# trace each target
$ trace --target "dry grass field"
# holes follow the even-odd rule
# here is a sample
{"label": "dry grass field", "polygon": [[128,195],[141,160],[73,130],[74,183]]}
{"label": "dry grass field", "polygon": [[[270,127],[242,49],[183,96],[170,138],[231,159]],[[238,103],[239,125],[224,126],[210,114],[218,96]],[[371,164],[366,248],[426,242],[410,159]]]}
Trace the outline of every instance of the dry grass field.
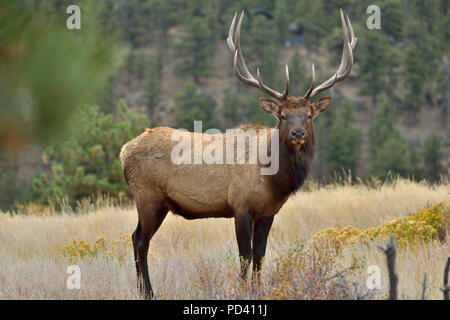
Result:
{"label": "dry grass field", "polygon": [[[238,254],[232,219],[213,219],[188,221],[170,213],[151,242],[148,260],[151,280],[157,299],[237,299],[260,298],[297,298],[288,287],[295,281],[305,281],[310,276],[305,270],[315,270],[308,260],[300,262],[286,262],[301,244],[305,244],[317,231],[331,227],[341,228],[348,225],[360,228],[379,226],[399,217],[407,216],[438,202],[450,203],[449,185],[430,186],[424,183],[398,180],[392,183],[371,187],[360,185],[329,186],[319,188],[311,186],[291,197],[276,217],[270,236],[263,272],[263,280],[260,292],[253,292],[248,284],[238,280]],[[71,212],[47,214],[18,214],[0,213],[0,299],[140,299],[136,288],[135,267],[132,256],[132,248],[127,238],[134,230],[137,223],[137,215],[134,208],[113,206],[101,204],[87,206],[77,214]],[[444,264],[450,252],[448,236],[446,242],[423,243],[414,248],[407,247],[397,252],[397,269],[399,277],[399,297],[403,299],[420,299],[423,276],[427,273],[427,285],[426,295],[428,299],[443,299],[439,289],[442,285]],[[342,251],[339,256],[330,256],[328,262],[329,272],[349,265],[356,258],[364,262],[363,266],[349,272],[346,279],[364,284],[368,275],[366,265],[378,265],[381,269],[381,289],[370,298],[386,299],[388,281],[385,258],[382,252],[374,245],[348,248]],[[69,290],[66,286],[67,274],[66,269],[71,263],[68,258],[62,257],[60,249],[72,244],[74,240],[82,240],[92,248],[100,236],[99,247],[90,255],[75,262],[81,268],[81,289]],[[326,294],[319,294],[316,298],[333,298],[329,287],[324,289]],[[317,278],[311,278],[316,286]]]}

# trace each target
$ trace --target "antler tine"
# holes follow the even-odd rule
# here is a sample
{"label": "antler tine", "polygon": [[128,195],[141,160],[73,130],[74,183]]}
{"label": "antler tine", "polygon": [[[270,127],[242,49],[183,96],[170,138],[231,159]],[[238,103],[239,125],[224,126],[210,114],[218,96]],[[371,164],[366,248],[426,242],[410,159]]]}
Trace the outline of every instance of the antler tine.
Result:
{"label": "antler tine", "polygon": [[348,36],[348,31],[346,23],[344,17],[342,9],[340,9],[341,22],[342,26],[343,36],[344,39],[343,44],[342,54],[341,61],[339,68],[337,72],[338,75],[342,73],[345,69],[347,66],[348,57],[348,53],[349,49],[348,48],[347,43],[350,43]]}
{"label": "antler tine", "polygon": [[268,87],[263,83],[260,75],[259,68],[257,68],[257,78],[259,86],[260,89],[267,94],[279,100],[280,101],[284,101],[286,98],[288,94],[289,84],[289,75],[288,70],[286,65],[286,88],[282,95],[281,93],[280,93]]}
{"label": "antler tine", "polygon": [[[289,75],[287,65],[286,68],[286,89],[282,94],[266,86],[262,81],[259,74],[259,69],[258,72],[258,79],[257,81],[249,71],[245,63],[240,45],[240,34],[244,13],[242,11],[237,27],[235,35],[235,41],[233,44],[232,36],[234,29],[236,18],[236,12],[235,14],[230,27],[228,36],[227,41],[228,46],[234,55],[233,67],[237,77],[244,83],[256,87],[265,93],[277,99],[278,100],[283,101],[287,98],[289,87]],[[241,74],[240,69],[242,72]]]}
{"label": "antler tine", "polygon": [[238,53],[238,56],[240,68],[242,68],[244,73],[246,77],[251,79],[255,81],[256,83],[256,80],[250,73],[247,68],[243,59],[242,52],[240,49],[240,30],[243,18],[244,12],[242,12],[238,23],[237,31],[235,37],[236,46],[233,42],[233,36],[235,28],[235,24],[237,15],[237,12],[235,12],[229,31],[229,33],[227,39],[227,43],[230,50],[233,55],[234,55],[237,49]]}
{"label": "antler tine", "polygon": [[[323,83],[320,91],[323,91],[328,89],[335,85],[335,84],[338,80],[338,76],[336,72],[332,77],[333,78],[330,78],[328,82]],[[312,97],[314,96],[313,94]]]}
{"label": "antler tine", "polygon": [[230,27],[229,32],[227,39],[227,43],[229,48],[232,53],[233,55],[236,49],[232,38],[234,33],[235,23],[237,15],[237,12],[235,12],[232,22]]}
{"label": "antler tine", "polygon": [[242,68],[243,72],[244,72],[245,76],[255,81],[256,83],[256,79],[252,76],[247,67],[244,60],[240,44],[240,36],[241,28],[244,16],[244,11],[242,11],[240,18],[238,22],[235,38],[236,50],[238,51],[239,67]]}
{"label": "antler tine", "polygon": [[306,100],[308,100],[310,95],[312,92],[315,86],[315,71],[314,64],[312,64],[312,77],[311,84],[307,92],[304,97],[305,97]]}
{"label": "antler tine", "polygon": [[238,54],[238,50],[235,51],[235,52],[233,64],[234,71],[237,77],[244,83],[255,87],[260,88],[259,85],[258,81],[256,81],[250,74],[251,78],[248,78],[242,75],[239,70],[237,64]]}
{"label": "antler tine", "polygon": [[343,32],[343,36],[344,40],[343,45],[343,51],[340,65],[336,73],[330,78],[317,87],[308,95],[309,90],[305,98],[309,99],[314,97],[319,93],[332,87],[336,83],[343,80],[348,77],[351,71],[353,64],[353,49],[356,47],[357,39],[354,34],[354,31],[349,18],[346,16],[348,24],[348,28],[350,29],[351,39],[349,39],[348,34],[347,26],[342,9],[340,10]]}
{"label": "antler tine", "polygon": [[355,36],[353,28],[350,20],[347,14],[346,16],[347,22],[350,30],[351,36],[351,46],[352,50],[354,50],[356,46],[358,40]]}
{"label": "antler tine", "polygon": [[348,55],[348,65],[346,71],[342,74],[338,75],[336,82],[342,81],[343,80],[348,77],[351,72],[353,65],[353,52],[351,48],[351,44],[349,43],[347,43]]}
{"label": "antler tine", "polygon": [[286,99],[288,97],[289,89],[290,80],[289,75],[289,71],[287,63],[286,65],[286,86],[285,90],[283,94],[283,99]]}

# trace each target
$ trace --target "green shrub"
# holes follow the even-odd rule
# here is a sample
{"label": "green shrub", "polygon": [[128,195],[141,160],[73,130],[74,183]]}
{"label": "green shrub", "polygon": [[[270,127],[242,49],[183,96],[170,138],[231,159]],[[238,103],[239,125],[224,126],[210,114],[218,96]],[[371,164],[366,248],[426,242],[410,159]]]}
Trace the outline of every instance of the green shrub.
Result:
{"label": "green shrub", "polygon": [[72,123],[75,129],[70,137],[64,141],[49,145],[44,151],[42,157],[44,164],[49,165],[51,169],[51,173],[43,172],[38,172],[31,183],[34,191],[42,202],[59,202],[64,199],[72,204],[85,197],[98,194],[107,194],[113,197],[122,197],[129,191],[123,178],[122,170],[119,158],[119,153],[122,145],[142,132],[144,128],[148,126],[148,121],[144,116],[130,112],[125,102],[121,101],[119,105],[119,110],[115,119],[113,115],[100,112],[98,106],[83,105],[75,112]]}

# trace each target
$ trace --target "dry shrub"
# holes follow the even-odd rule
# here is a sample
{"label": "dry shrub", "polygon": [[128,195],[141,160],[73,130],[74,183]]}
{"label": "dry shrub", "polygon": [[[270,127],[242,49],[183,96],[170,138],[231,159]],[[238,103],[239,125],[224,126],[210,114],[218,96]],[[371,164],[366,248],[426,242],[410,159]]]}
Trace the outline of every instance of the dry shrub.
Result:
{"label": "dry shrub", "polygon": [[[206,219],[186,221],[181,217],[169,214],[151,242],[148,256],[150,277],[158,299],[276,299],[276,288],[282,293],[278,297],[305,299],[327,297],[333,298],[365,298],[366,292],[361,289],[369,276],[364,265],[378,265],[381,269],[381,288],[374,298],[383,298],[388,289],[385,255],[373,245],[357,244],[342,248],[339,256],[327,247],[319,257],[309,257],[310,253],[295,241],[300,237],[307,241],[318,231],[333,227],[339,231],[348,224],[362,230],[387,224],[394,219],[406,217],[440,201],[450,205],[449,184],[431,185],[404,180],[399,180],[392,183],[378,186],[350,185],[315,187],[292,195],[276,217],[269,237],[260,290],[254,290],[250,278],[245,282],[239,279],[239,264],[233,219]],[[136,283],[136,270],[131,246],[115,251],[125,264],[121,264],[118,258],[106,259],[101,254],[76,261],[82,271],[82,290],[76,291],[66,289],[68,258],[62,258],[55,262],[59,249],[79,238],[92,247],[99,236],[104,236],[107,250],[111,249],[114,240],[135,230],[137,221],[136,209],[132,206],[119,206],[105,197],[81,202],[76,212],[67,204],[61,207],[63,211],[48,215],[34,214],[39,208],[30,208],[29,214],[0,213],[0,299],[139,299]],[[404,299],[420,299],[424,273],[427,272],[427,299],[442,299],[443,269],[448,256],[450,241],[448,235],[446,242],[435,241],[420,244],[413,248],[409,245],[398,251],[397,268],[399,279],[399,298]],[[327,279],[350,267],[355,256],[360,268],[348,271],[331,279]],[[315,283],[320,278],[328,280]],[[292,250],[299,252],[288,254]],[[343,294],[337,290],[346,290]]]}
{"label": "dry shrub", "polygon": [[362,290],[362,284],[356,282],[352,282],[348,279],[356,272],[366,267],[364,259],[353,259],[349,265],[345,265],[344,260],[339,258],[334,248],[329,248],[323,247],[319,249],[312,247],[307,247],[299,243],[276,260],[271,288],[265,298],[269,299],[323,300],[371,299],[376,292]]}
{"label": "dry shrub", "polygon": [[407,246],[413,248],[418,245],[435,241],[445,242],[449,227],[449,220],[450,206],[445,206],[442,201],[415,214],[401,218],[397,218],[384,225],[377,227],[371,227],[364,230],[351,226],[347,226],[341,229],[334,228],[330,228],[317,232],[311,240],[312,245],[318,248],[330,245],[338,252],[344,247],[351,246],[360,243],[368,245],[374,242],[383,242],[395,235],[399,248],[404,248]]}
{"label": "dry shrub", "polygon": [[239,263],[234,256],[229,255],[224,259],[226,260],[218,261],[214,259],[205,260],[201,257],[195,265],[196,275],[191,280],[194,287],[195,288],[193,298],[202,299],[253,299],[257,298],[256,293],[252,289],[251,282],[242,280],[239,275]]}
{"label": "dry shrub", "polygon": [[376,292],[363,290],[363,285],[349,280],[352,275],[365,267],[364,259],[354,259],[349,265],[345,265],[344,259],[340,259],[332,248],[318,250],[312,247],[306,248],[303,243],[298,241],[291,248],[277,258],[272,269],[266,268],[261,280],[249,276],[247,280],[242,280],[239,275],[239,262],[232,258],[227,258],[226,263],[215,261],[199,261],[196,266],[196,276],[192,279],[194,286],[197,290],[194,297],[201,299],[273,299],[318,300],[368,299],[373,298]]}
{"label": "dry shrub", "polygon": [[112,208],[119,207],[123,209],[126,208],[133,208],[134,206],[132,199],[128,198],[124,191],[118,192],[118,198],[111,197],[110,195],[98,193],[82,199],[73,204],[69,203],[68,199],[64,198],[58,201],[51,201],[48,205],[36,202],[32,202],[20,204],[19,203],[15,204],[16,209],[16,213],[24,215],[43,216],[60,215],[64,213],[67,214],[87,214],[108,208]]}
{"label": "dry shrub", "polygon": [[46,216],[52,215],[55,213],[55,209],[53,206],[40,204],[41,203],[29,202],[31,203],[21,204],[17,204],[15,205],[19,214],[29,215]]}
{"label": "dry shrub", "polygon": [[69,245],[64,246],[58,250],[58,255],[55,259],[55,261],[64,260],[72,264],[76,264],[80,260],[91,262],[94,257],[102,257],[106,259],[117,259],[120,265],[125,265],[127,254],[132,247],[131,236],[128,234],[122,234],[120,238],[112,242],[112,244],[108,244],[106,240],[103,236],[97,238],[92,245],[88,242],[81,240],[75,240]]}

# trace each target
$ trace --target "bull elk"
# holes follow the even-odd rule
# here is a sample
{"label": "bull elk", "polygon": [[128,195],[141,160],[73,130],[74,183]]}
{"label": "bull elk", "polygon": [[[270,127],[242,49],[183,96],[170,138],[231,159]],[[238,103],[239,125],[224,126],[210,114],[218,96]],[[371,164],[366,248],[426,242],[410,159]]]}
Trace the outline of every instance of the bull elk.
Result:
{"label": "bull elk", "polygon": [[[147,257],[150,240],[157,231],[169,211],[188,219],[217,218],[222,217],[235,219],[235,229],[241,263],[241,275],[245,280],[250,262],[253,258],[253,275],[259,275],[262,260],[265,254],[268,235],[274,218],[289,196],[300,188],[307,177],[313,157],[315,145],[313,119],[318,115],[326,111],[331,101],[331,97],[323,97],[311,102],[316,95],[348,77],[353,65],[353,53],[357,40],[348,16],[346,21],[341,9],[341,17],[344,41],[341,62],[337,72],[319,86],[315,86],[315,72],[312,64],[312,82],[304,97],[288,97],[289,89],[289,73],[286,65],[286,88],[282,94],[266,86],[262,81],[258,69],[256,79],[249,71],[244,60],[240,45],[240,34],[244,13],[240,17],[233,42],[236,18],[235,14],[230,27],[227,42],[229,48],[234,56],[233,68],[238,79],[244,83],[256,87],[279,102],[261,97],[259,103],[263,110],[279,119],[276,127],[269,129],[279,133],[279,168],[275,175],[261,175],[260,168],[267,165],[258,162],[254,164],[175,164],[171,159],[171,151],[177,142],[170,137],[175,133],[195,139],[200,137],[203,145],[207,145],[219,136],[193,132],[187,132],[165,127],[149,129],[123,146],[121,150],[120,157],[125,179],[135,200],[138,214],[138,225],[132,236],[138,281],[138,287],[145,298],[151,298],[153,294],[148,273]],[[346,29],[350,28],[350,39]]]}

